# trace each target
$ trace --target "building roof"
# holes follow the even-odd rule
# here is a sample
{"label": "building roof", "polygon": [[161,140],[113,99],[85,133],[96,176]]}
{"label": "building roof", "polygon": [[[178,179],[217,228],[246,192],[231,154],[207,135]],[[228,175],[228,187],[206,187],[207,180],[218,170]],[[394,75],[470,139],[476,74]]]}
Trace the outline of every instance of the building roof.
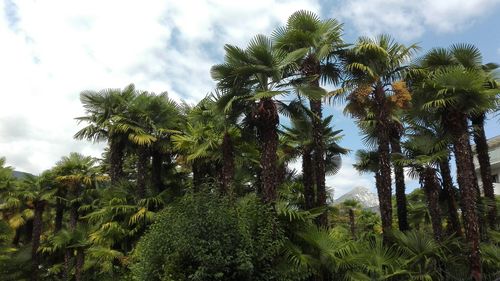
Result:
{"label": "building roof", "polygon": [[[494,148],[500,147],[500,135],[493,137],[487,140],[489,150],[496,149]],[[471,146],[474,154],[476,154],[476,146],[477,145],[473,144]]]}
{"label": "building roof", "polygon": [[490,149],[498,147],[500,147],[500,135],[498,136],[496,136],[492,138],[488,139],[488,145]]}

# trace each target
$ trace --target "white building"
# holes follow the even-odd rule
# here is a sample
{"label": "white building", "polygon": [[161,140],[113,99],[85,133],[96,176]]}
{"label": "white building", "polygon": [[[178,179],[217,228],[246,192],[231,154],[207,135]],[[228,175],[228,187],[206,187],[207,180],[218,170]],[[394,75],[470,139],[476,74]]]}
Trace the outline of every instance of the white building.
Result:
{"label": "white building", "polygon": [[[490,161],[491,167],[491,172],[493,180],[495,195],[500,195],[500,140],[500,136],[496,136],[488,140],[489,152]],[[481,185],[481,178],[479,164],[477,159],[477,155],[475,153],[474,158],[475,171],[479,181],[479,185]],[[473,148],[475,152],[475,147],[473,147]]]}

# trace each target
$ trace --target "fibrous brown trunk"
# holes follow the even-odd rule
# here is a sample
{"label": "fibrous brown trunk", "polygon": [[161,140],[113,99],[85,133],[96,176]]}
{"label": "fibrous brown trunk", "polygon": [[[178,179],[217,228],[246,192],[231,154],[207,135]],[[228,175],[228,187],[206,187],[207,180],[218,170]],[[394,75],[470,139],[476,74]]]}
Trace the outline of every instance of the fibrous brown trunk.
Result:
{"label": "fibrous brown trunk", "polygon": [[356,239],[355,219],[354,211],[351,207],[349,210],[349,212],[350,228],[353,239]]}
{"label": "fibrous brown trunk", "polygon": [[222,147],[223,161],[222,172],[221,193],[229,195],[231,197],[233,192],[232,191],[232,185],[234,174],[234,149],[232,141],[230,136],[228,132],[225,132],[223,139]]}
{"label": "fibrous brown trunk", "polygon": [[84,264],[84,252],[83,248],[78,248],[76,252],[75,274],[75,281],[81,281],[82,279],[82,272]]}
{"label": "fibrous brown trunk", "polygon": [[124,149],[125,145],[123,141],[118,137],[112,137],[109,142],[109,146],[110,170],[109,172],[111,184],[116,184],[119,180],[123,178],[123,163]]}
{"label": "fibrous brown trunk", "polygon": [[[69,210],[70,214],[69,223],[69,230],[74,234],[75,234],[79,217],[78,208],[79,208],[79,204],[72,202]],[[70,268],[72,265],[72,250],[67,248],[65,249],[64,262],[64,274],[65,280],[71,280],[70,272]],[[72,187],[73,199],[77,199],[80,194],[79,186],[76,182]]]}
{"label": "fibrous brown trunk", "polygon": [[137,167],[137,183],[136,181],[137,187],[136,186],[137,197],[140,199],[144,198],[146,194],[146,182],[147,168],[149,157],[148,151],[147,147],[141,146],[140,145],[137,149],[137,157],[138,157],[136,165]]}
{"label": "fibrous brown trunk", "polygon": [[311,155],[311,149],[305,149],[302,154],[302,170],[303,178],[305,209],[308,210],[312,209],[315,205],[315,195],[314,188],[313,171]]}
{"label": "fibrous brown trunk", "polygon": [[19,245],[21,234],[21,229],[22,227],[23,226],[19,227],[15,230],[15,233],[12,244],[13,244],[13,246],[17,247]]}
{"label": "fibrous brown trunk", "polygon": [[451,171],[449,165],[449,159],[444,160],[440,161],[439,166],[441,174],[443,184],[443,188],[445,196],[447,201],[448,209],[448,213],[452,229],[456,236],[462,236],[462,230],[457,210],[458,208],[455,197],[455,193],[453,187],[453,183],[451,175]]}
{"label": "fibrous brown trunk", "polygon": [[[309,98],[312,115],[312,122],[313,144],[312,148],[313,158],[314,181],[316,186],[316,207],[323,207],[327,205],[327,197],[325,177],[325,146],[323,138],[322,109],[322,103],[320,98],[315,99]],[[301,71],[304,76],[312,80],[309,82],[309,86],[315,88],[319,88],[319,77],[321,73],[321,68],[320,63],[314,55],[309,55],[304,61],[301,66]],[[317,219],[318,226],[327,227],[328,225],[328,213],[326,209]]]}
{"label": "fibrous brown trunk", "polygon": [[[396,196],[397,210],[398,222],[398,226],[400,231],[406,231],[410,229],[408,221],[407,201],[405,191],[405,183],[404,170],[402,166],[398,165],[394,165],[395,182]],[[400,143],[401,135],[396,125],[392,125],[391,147],[392,153],[398,154],[402,154]]]}
{"label": "fibrous brown trunk", "polygon": [[64,266],[63,275],[63,279],[67,281],[71,280],[70,273],[71,254],[71,250],[67,249],[66,249],[64,253],[64,260],[63,264]]}
{"label": "fibrous brown trunk", "polygon": [[43,225],[42,217],[44,209],[45,202],[41,201],[36,201],[34,204],[35,212],[34,217],[33,230],[32,245],[31,256],[32,264],[31,281],[37,281],[39,276],[38,268],[40,263],[40,257],[39,259],[38,249],[40,245],[40,238],[42,231],[42,223]]}
{"label": "fibrous brown trunk", "polygon": [[54,223],[55,224],[54,229],[54,233],[55,233],[59,232],[62,228],[63,217],[64,213],[64,204],[62,200],[60,199],[56,199],[56,211]]}
{"label": "fibrous brown trunk", "polygon": [[261,157],[260,161],[261,169],[262,198],[264,202],[269,203],[274,202],[277,197],[277,151],[278,141],[277,126],[279,122],[279,118],[276,106],[272,99],[267,98],[265,99],[261,99],[254,114],[254,117],[257,122],[258,132],[261,148]]}
{"label": "fibrous brown trunk", "polygon": [[[327,206],[327,195],[325,177],[325,153],[323,137],[322,116],[322,111],[321,100],[310,100],[311,111],[313,112],[314,116],[312,123],[313,127],[313,146],[314,174],[316,189],[316,206],[323,207]],[[328,214],[326,208],[325,211],[319,216],[317,221],[319,226],[326,227],[328,226]]]}
{"label": "fibrous brown trunk", "polygon": [[162,171],[163,155],[159,152],[155,150],[153,150],[152,155],[152,162],[151,179],[152,185],[156,190],[157,192],[161,192],[165,189],[164,188],[161,175]]}
{"label": "fibrous brown trunk", "polygon": [[200,188],[202,183],[202,176],[203,178],[200,160],[196,159],[192,162],[193,183],[193,189],[195,192],[199,191]]}
{"label": "fibrous brown trunk", "polygon": [[27,221],[25,227],[25,232],[26,236],[25,238],[25,242],[28,243],[32,241],[33,231],[33,219],[31,219]]}
{"label": "fibrous brown trunk", "polygon": [[475,187],[477,183],[474,171],[470,146],[466,115],[460,112],[448,112],[445,118],[445,127],[449,130],[453,137],[453,147],[455,156],[457,171],[457,179],[461,195],[463,208],[464,226],[467,241],[470,249],[469,255],[470,273],[474,281],[481,281],[481,262],[479,248],[480,235],[478,221],[477,206],[476,202],[478,197],[477,191]]}
{"label": "fibrous brown trunk", "polygon": [[432,167],[428,167],[424,169],[421,175],[423,182],[424,192],[426,196],[427,201],[427,205],[429,209],[429,213],[431,218],[431,223],[433,230],[434,236],[437,241],[441,241],[442,237],[442,233],[441,214],[439,204],[439,194],[440,188],[436,172]]}
{"label": "fibrous brown trunk", "polygon": [[474,129],[473,133],[479,165],[480,167],[481,180],[484,194],[487,199],[486,210],[488,222],[492,229],[496,229],[497,225],[497,217],[496,203],[494,191],[490,160],[488,152],[489,150],[484,128],[485,114],[483,113],[478,115],[471,118],[472,124]]}
{"label": "fibrous brown trunk", "polygon": [[389,144],[390,140],[389,135],[389,128],[387,103],[384,90],[381,85],[377,85],[374,93],[375,97],[376,109],[376,132],[378,147],[378,157],[379,161],[378,164],[380,184],[377,190],[379,201],[381,216],[383,234],[385,243],[389,243],[389,234],[392,228],[392,213],[391,190],[391,167],[389,149]]}

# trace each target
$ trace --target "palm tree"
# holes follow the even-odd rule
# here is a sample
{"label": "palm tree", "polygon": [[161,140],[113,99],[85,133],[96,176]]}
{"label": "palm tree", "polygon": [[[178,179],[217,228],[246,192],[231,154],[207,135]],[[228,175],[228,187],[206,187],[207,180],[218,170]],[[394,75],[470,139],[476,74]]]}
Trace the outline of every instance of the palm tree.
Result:
{"label": "palm tree", "polygon": [[185,160],[192,165],[194,187],[197,188],[208,179],[212,178],[218,181],[220,194],[231,195],[233,192],[232,188],[235,169],[235,142],[239,137],[239,131],[238,127],[230,122],[231,118],[219,111],[217,107],[217,95],[213,94],[206,97],[188,112],[187,119],[188,121],[183,131],[172,136],[174,148],[185,154]]}
{"label": "palm tree", "polygon": [[[168,94],[166,92],[156,95],[153,93],[141,92],[131,101],[128,113],[117,120],[117,130],[127,135],[129,142],[133,144],[137,154],[137,161],[136,165],[137,173],[137,191],[138,198],[144,198],[146,194],[147,175],[148,173],[147,168],[149,164],[151,156],[157,157],[169,149],[170,144],[169,139],[172,134],[177,132],[182,122],[180,111],[179,107],[176,102],[168,98]],[[154,159],[152,172],[153,183],[158,191],[162,191],[161,174],[161,162],[158,164],[158,159]],[[160,167],[155,166],[160,164]]]}
{"label": "palm tree", "polygon": [[[304,206],[306,210],[313,209],[316,205],[316,193],[314,190],[313,170],[314,170],[312,162],[313,157],[312,153],[314,145],[312,138],[313,134],[312,117],[312,112],[305,108],[294,113],[291,119],[291,127],[283,126],[284,130],[283,132],[284,136],[283,142],[287,148],[288,157],[293,159],[301,155],[302,165],[302,180],[304,188]],[[333,131],[330,124],[333,116],[329,116],[322,121],[322,130],[323,142],[325,145],[325,173],[330,176],[334,175],[339,171],[341,164],[341,155],[347,154],[348,150],[337,145],[341,138],[340,134],[342,130]]]}
{"label": "palm tree", "polygon": [[[488,200],[487,204],[487,215],[489,224],[492,229],[496,229],[497,225],[497,214],[491,168],[488,145],[484,127],[487,112],[495,109],[494,107],[498,100],[498,98],[492,95],[492,106],[484,111],[471,114],[470,118],[473,128],[473,137],[476,147],[477,156],[480,168],[481,180],[485,196]],[[463,50],[463,52],[469,52],[472,61],[475,61],[474,67],[478,68],[480,67],[488,73],[500,67],[492,62],[485,65],[480,65],[480,61],[481,57],[478,49],[470,45],[459,45],[455,47],[455,53],[459,50]],[[498,89],[498,84],[496,80],[492,79],[486,83],[487,87],[493,89]]]}
{"label": "palm tree", "polygon": [[481,266],[479,248],[479,230],[477,208],[478,188],[472,160],[472,151],[470,146],[467,117],[472,113],[483,111],[491,106],[492,96],[497,95],[485,83],[489,77],[482,69],[470,68],[466,65],[442,62],[453,61],[457,59],[456,53],[463,48],[454,47],[449,50],[445,49],[433,49],[422,59],[422,65],[428,72],[422,87],[418,92],[419,98],[424,101],[421,106],[422,110],[436,116],[451,135],[457,168],[457,177],[462,199],[466,238],[470,245],[470,272],[474,280],[481,280]]}
{"label": "palm tree", "polygon": [[371,172],[375,174],[375,179],[376,187],[378,190],[380,183],[380,174],[378,166],[380,161],[378,160],[379,156],[377,152],[375,151],[357,150],[355,154],[356,162],[353,166],[359,173],[364,173]]}
{"label": "palm tree", "polygon": [[251,110],[251,112],[246,111],[250,121],[257,129],[257,133],[261,148],[260,150],[261,156],[260,160],[261,170],[260,174],[262,198],[266,203],[276,201],[278,180],[277,163],[277,156],[278,138],[277,127],[279,123],[278,105],[274,97],[285,93],[279,90],[288,65],[285,60],[286,53],[273,47],[271,40],[263,35],[258,35],[250,41],[248,47],[244,50],[232,45],[225,45],[226,56],[223,64],[213,66],[211,70],[212,78],[217,81],[217,86],[223,95],[220,100],[220,104],[229,113],[240,104],[246,104],[242,108]]}
{"label": "palm tree", "polygon": [[[360,37],[354,47],[343,55],[346,71],[348,76],[344,84],[345,90],[351,90],[349,98],[360,102],[356,108],[368,111],[369,116],[363,112],[358,116],[362,120],[368,117],[372,120],[378,146],[379,176],[380,181],[378,191],[384,236],[387,241],[392,224],[391,184],[390,139],[391,124],[390,119],[392,106],[398,102],[398,92],[395,86],[399,83],[408,69],[405,64],[418,48],[415,44],[408,46],[397,43],[389,35],[381,35],[374,39],[365,37]],[[389,98],[391,93],[396,98]]]}
{"label": "palm tree", "polygon": [[[69,191],[71,197],[69,201],[70,207],[70,212],[69,229],[74,235],[77,231],[77,226],[80,215],[79,209],[82,199],[82,191],[85,189],[94,187],[97,182],[106,180],[106,177],[100,176],[97,168],[95,165],[96,159],[76,153],[72,153],[68,156],[64,156],[56,165],[56,169],[57,173],[62,175],[57,177],[57,180],[65,184]],[[82,273],[84,261],[84,249],[81,247],[77,247],[76,250],[75,275],[75,280],[80,281],[82,277]],[[69,264],[71,257],[71,253],[70,249],[66,249],[65,256],[65,276],[69,277]]]}
{"label": "palm tree", "polygon": [[[339,65],[336,61],[336,56],[341,48],[345,46],[341,38],[342,32],[342,25],[334,19],[321,20],[317,15],[311,12],[301,10],[290,16],[285,27],[278,28],[273,34],[276,47],[289,53],[299,68],[290,75],[295,75],[302,90],[319,92],[320,95],[311,96],[309,100],[312,113],[313,141],[312,151],[313,155],[313,171],[305,170],[305,177],[314,177],[317,195],[316,206],[326,206],[327,195],[325,181],[325,144],[323,140],[321,92],[325,92],[320,86],[320,82],[327,83],[338,83],[340,78],[340,70]],[[320,217],[318,221],[321,226],[328,226],[326,210]]]}
{"label": "palm tree", "polygon": [[351,234],[354,240],[355,238],[356,240],[356,233],[355,214],[355,210],[360,208],[361,206],[361,204],[357,201],[353,199],[349,200],[347,200],[343,202],[342,203],[343,207],[344,207],[348,209],[349,217],[349,221]]}
{"label": "palm tree", "polygon": [[[400,231],[405,231],[409,230],[409,227],[407,215],[407,205],[405,181],[404,170],[402,166],[398,165],[393,161],[394,174],[396,194],[398,225]],[[390,134],[390,139],[391,155],[398,155],[402,153],[401,144],[401,140],[404,128],[400,121],[398,121],[402,118],[398,118],[392,122]],[[400,89],[404,90],[407,88],[403,85]],[[395,115],[401,115],[396,113]]]}
{"label": "palm tree", "polygon": [[84,122],[89,124],[75,134],[73,138],[91,140],[96,142],[100,141],[107,140],[109,145],[110,160],[109,176],[113,185],[123,177],[123,158],[128,136],[118,129],[117,122],[122,120],[126,113],[131,101],[136,97],[136,91],[134,85],[132,84],[122,89],[105,89],[98,92],[94,91],[85,91],[80,94],[80,99],[85,109],[87,115],[75,118],[79,123]]}
{"label": "palm tree", "polygon": [[38,252],[40,244],[40,239],[43,229],[43,212],[48,203],[51,202],[56,190],[50,186],[52,176],[49,170],[38,177],[30,175],[27,175],[23,180],[21,184],[22,185],[19,196],[28,202],[28,205],[32,206],[34,210],[33,227],[31,251],[31,259],[32,263],[31,280],[35,281],[39,279],[39,272],[40,256]]}
{"label": "palm tree", "polygon": [[447,156],[442,159],[439,163],[439,171],[440,171],[444,194],[448,204],[448,212],[450,223],[451,232],[458,236],[462,236],[462,229],[459,218],[457,210],[458,210],[455,193],[455,189],[453,183],[450,166],[450,156],[448,151]]}
{"label": "palm tree", "polygon": [[404,143],[406,157],[398,160],[403,165],[411,168],[411,174],[419,176],[426,197],[427,205],[429,210],[434,236],[437,241],[441,241],[443,235],[442,230],[441,213],[439,203],[439,196],[441,189],[437,176],[437,171],[436,167],[438,163],[448,156],[447,150],[442,150],[436,142],[440,142],[431,136],[425,135],[425,132],[419,131],[417,130],[414,136]]}
{"label": "palm tree", "polygon": [[149,159],[152,155],[152,163],[151,178],[152,184],[159,193],[164,189],[161,177],[162,163],[165,155],[171,158],[168,154],[172,149],[170,138],[173,134],[178,132],[181,128],[184,122],[184,117],[181,113],[181,108],[176,102],[168,97],[168,93],[164,92],[158,95],[151,93],[143,92],[134,99],[133,104],[136,122],[141,130],[138,130],[133,138],[128,137],[137,146],[138,160],[137,165],[138,177],[137,181],[138,191],[145,190],[147,170],[146,170]]}

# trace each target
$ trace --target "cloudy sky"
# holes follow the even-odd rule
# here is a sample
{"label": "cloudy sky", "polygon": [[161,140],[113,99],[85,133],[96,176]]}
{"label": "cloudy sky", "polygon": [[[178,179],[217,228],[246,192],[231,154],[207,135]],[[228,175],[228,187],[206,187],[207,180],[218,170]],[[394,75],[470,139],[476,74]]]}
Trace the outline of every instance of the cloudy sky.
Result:
{"label": "cloudy sky", "polygon": [[[371,35],[388,32],[404,43],[419,42],[424,51],[435,46],[445,47],[458,42],[471,42],[482,50],[485,61],[500,62],[500,39],[498,35],[500,0],[349,0],[330,1],[286,0],[261,0],[243,1],[227,0],[143,1],[71,1],[65,0],[21,1],[3,0],[0,4],[0,77],[2,77],[0,109],[0,156],[6,156],[8,164],[22,171],[37,173],[49,168],[62,156],[74,151],[96,156],[100,155],[103,145],[73,140],[72,136],[79,128],[74,118],[83,114],[78,95],[84,89],[122,88],[132,82],[137,88],[157,92],[168,91],[171,97],[194,103],[210,92],[214,85],[209,76],[210,66],[223,60],[223,44],[228,43],[243,46],[257,33],[269,34],[275,28],[284,23],[289,15],[299,9],[311,10],[324,17],[334,17],[345,23],[345,41],[352,42],[360,35]],[[327,181],[334,188],[336,198],[359,184],[373,189],[372,176],[359,175],[352,168],[353,154],[345,158],[341,172]],[[342,144],[354,150],[362,147],[358,132],[351,120],[341,115],[340,107],[327,109],[327,114],[335,114],[335,127],[344,130],[345,136]],[[488,137],[500,134],[498,120],[490,120],[487,127]]]}

